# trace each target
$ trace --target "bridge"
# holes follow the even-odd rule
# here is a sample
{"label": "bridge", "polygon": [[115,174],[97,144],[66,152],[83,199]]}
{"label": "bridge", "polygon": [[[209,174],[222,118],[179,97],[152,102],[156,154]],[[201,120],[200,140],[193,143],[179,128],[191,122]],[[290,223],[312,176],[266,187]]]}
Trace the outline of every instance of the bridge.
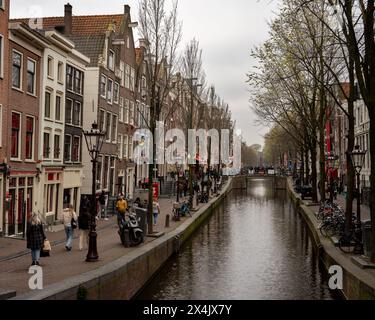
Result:
{"label": "bridge", "polygon": [[248,187],[248,181],[261,179],[262,180],[273,180],[273,184],[275,189],[278,190],[286,190],[286,187],[287,177],[283,176],[275,175],[270,175],[264,174],[266,175],[241,175],[235,176],[233,181],[232,188],[235,189],[247,189]]}

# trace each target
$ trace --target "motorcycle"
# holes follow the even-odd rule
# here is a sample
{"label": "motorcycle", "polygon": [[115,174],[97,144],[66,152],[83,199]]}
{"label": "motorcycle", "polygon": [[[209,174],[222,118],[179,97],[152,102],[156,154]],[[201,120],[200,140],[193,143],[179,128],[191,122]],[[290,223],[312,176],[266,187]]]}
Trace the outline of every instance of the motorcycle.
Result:
{"label": "motorcycle", "polygon": [[125,219],[121,218],[121,220],[119,223],[119,228],[118,233],[120,237],[122,243],[125,247],[127,245],[126,236],[126,231],[130,232],[129,233],[129,245],[132,246],[136,246],[142,243],[144,240],[143,230],[139,227],[140,219],[135,214],[131,214],[126,216],[125,215]]}

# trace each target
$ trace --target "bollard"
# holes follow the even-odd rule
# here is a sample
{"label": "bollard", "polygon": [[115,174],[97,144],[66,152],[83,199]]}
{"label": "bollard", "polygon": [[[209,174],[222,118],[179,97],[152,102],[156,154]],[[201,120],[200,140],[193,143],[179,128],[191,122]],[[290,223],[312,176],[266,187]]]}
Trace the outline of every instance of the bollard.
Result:
{"label": "bollard", "polygon": [[169,228],[170,226],[170,214],[167,214],[166,217],[165,228]]}
{"label": "bollard", "polygon": [[129,230],[127,227],[124,231],[124,236],[125,244],[124,246],[128,248],[129,247],[131,246],[130,239]]}

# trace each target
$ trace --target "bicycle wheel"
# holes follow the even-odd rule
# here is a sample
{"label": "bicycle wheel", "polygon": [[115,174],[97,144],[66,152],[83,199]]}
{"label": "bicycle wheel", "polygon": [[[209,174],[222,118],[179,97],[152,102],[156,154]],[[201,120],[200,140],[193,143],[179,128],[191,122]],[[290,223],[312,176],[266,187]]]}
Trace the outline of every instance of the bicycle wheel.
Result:
{"label": "bicycle wheel", "polygon": [[343,235],[339,240],[339,244],[338,244],[341,251],[345,253],[351,253],[354,251],[355,245],[356,244],[352,241],[352,237],[350,234],[349,236]]}
{"label": "bicycle wheel", "polygon": [[320,233],[325,237],[329,237],[332,236],[332,224],[327,222],[321,225],[319,229],[320,229]]}

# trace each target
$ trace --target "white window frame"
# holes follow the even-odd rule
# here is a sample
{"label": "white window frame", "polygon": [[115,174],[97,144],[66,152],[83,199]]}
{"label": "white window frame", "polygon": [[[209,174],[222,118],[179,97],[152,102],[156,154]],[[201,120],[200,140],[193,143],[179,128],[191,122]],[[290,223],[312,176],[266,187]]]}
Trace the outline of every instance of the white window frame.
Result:
{"label": "white window frame", "polygon": [[129,159],[133,159],[133,136],[130,135],[129,138],[129,143],[128,141],[129,149],[128,153],[129,155]]}
{"label": "white window frame", "polygon": [[123,158],[126,159],[128,158],[129,150],[128,146],[129,146],[128,144],[129,140],[129,136],[125,134],[123,137],[123,146],[124,144],[123,153]]}
{"label": "white window frame", "polygon": [[[51,159],[59,161],[61,160],[62,153],[61,150],[62,150],[61,145],[61,132],[54,132],[53,137],[53,158]],[[56,149],[55,142],[55,137],[58,136],[59,138],[59,145],[60,143],[59,147],[60,151],[59,149],[59,157],[55,157],[55,147]]]}
{"label": "white window frame", "polygon": [[[12,61],[11,65],[12,67],[11,74],[11,78],[12,88],[17,90],[21,90],[22,92],[23,84],[23,67],[24,69],[23,62],[23,53],[20,52],[14,49],[12,51]],[[16,53],[21,55],[21,59],[20,74],[20,88],[13,86],[13,53]]]}
{"label": "white window frame", "polygon": [[[111,113],[107,111],[105,113],[105,131],[107,135],[108,133],[108,139],[104,140],[109,143],[111,142],[112,125],[112,113]],[[109,129],[107,132],[107,119],[109,115],[110,120],[109,125]]]}
{"label": "white window frame", "polygon": [[[108,77],[103,74],[101,74],[99,88],[99,92],[101,97],[105,99],[107,98],[107,85]],[[105,80],[104,82],[105,86],[104,90],[104,94],[103,96],[101,92],[102,78],[106,79]],[[74,86],[73,87],[74,89]]]}
{"label": "white window frame", "polygon": [[124,122],[124,101],[123,97],[120,97],[119,100],[119,122],[122,123]]}
{"label": "white window frame", "polygon": [[[68,134],[65,134],[64,137],[64,154],[63,156],[64,162],[71,163],[72,161],[72,144],[73,138],[72,140],[72,135]],[[69,160],[66,160],[65,157],[65,138],[68,136],[70,139],[70,147],[68,148],[69,156]]]}
{"label": "white window frame", "polygon": [[[73,135],[75,136],[72,136],[71,145],[71,162],[76,163],[80,163],[81,161],[81,148],[82,144],[81,137],[77,135]],[[79,139],[78,152],[78,159],[77,161],[73,161],[73,152],[74,142],[74,138],[78,138]]]}
{"label": "white window frame", "polygon": [[130,67],[127,63],[125,66],[125,87],[126,89],[130,89]]}
{"label": "white window frame", "polygon": [[[47,58],[47,75],[48,78],[53,80],[54,78],[54,59],[53,57],[49,55]],[[48,73],[49,71],[49,61],[51,61],[51,73]]]}
{"label": "white window frame", "polygon": [[121,81],[121,86],[124,87],[125,85],[125,65],[124,61],[120,61],[120,65]]}
{"label": "white window frame", "polygon": [[[34,73],[34,80],[33,87],[34,91],[33,92],[29,92],[27,86],[28,88],[28,82],[26,85],[26,91],[27,93],[32,95],[36,95],[36,85],[37,69],[37,61],[29,57],[27,58],[27,62],[32,61],[30,62],[34,63],[35,70]],[[28,64],[26,67],[26,72],[28,75]]]}
{"label": "white window frame", "polygon": [[135,106],[134,101],[130,101],[129,104],[129,121],[130,125],[134,125],[135,111]]}
{"label": "white window frame", "polygon": [[[50,131],[43,131],[42,140],[42,158],[49,161],[54,158],[53,157],[52,154],[54,149],[52,148],[51,147],[51,140],[52,132]],[[49,146],[48,144],[49,152],[48,157],[45,157],[44,154],[44,150],[45,146],[44,135],[47,134],[49,135]]]}
{"label": "white window frame", "polygon": [[123,157],[123,146],[124,148],[123,141],[123,136],[122,134],[118,134],[118,154],[120,159],[124,158]]}
{"label": "white window frame", "polygon": [[[57,81],[61,84],[65,83],[64,82],[64,63],[62,61],[58,61],[57,68]],[[60,67],[61,65],[61,69],[60,71]]]}
{"label": "white window frame", "polygon": [[130,90],[134,92],[135,90],[135,69],[132,67],[130,67]]}
{"label": "white window frame", "polygon": [[[82,103],[79,101],[75,100],[73,104],[72,113],[72,125],[80,127],[82,127]],[[79,110],[80,110],[79,114],[78,125],[74,123],[73,118],[74,112],[75,114],[74,108],[76,104],[79,104],[80,106]]]}
{"label": "white window frame", "polygon": [[[113,98],[114,92],[114,81],[112,79],[108,78],[107,85],[107,100],[111,105],[113,102],[114,96]],[[109,85],[111,82],[111,91],[109,91],[110,85]]]}
{"label": "white window frame", "polygon": [[[116,143],[117,145],[118,129],[118,115],[116,114],[112,114],[111,119],[111,135],[112,143]],[[114,125],[114,119],[115,117],[116,125],[116,129],[114,133],[114,137],[113,138],[112,133]]]}
{"label": "white window frame", "polygon": [[[12,129],[12,114],[14,113],[19,115],[20,117],[20,122],[18,134],[18,157],[12,157],[10,151],[10,158],[11,160],[20,161],[21,159],[22,150],[21,147],[22,145],[21,141],[22,137],[22,128],[23,124],[22,121],[22,113],[15,111],[12,110],[11,113],[10,124],[11,122],[11,131]],[[12,142],[11,145],[12,147]]]}
{"label": "white window frame", "polygon": [[[115,63],[115,52],[113,50],[109,50],[108,57],[108,68],[113,71],[114,71]],[[112,61],[111,61],[111,57],[112,57]],[[109,62],[113,62],[111,63]]]}
{"label": "white window frame", "polygon": [[[119,102],[120,88],[120,84],[117,82],[116,81],[114,85],[113,94],[114,98],[113,99],[115,104],[118,104]],[[116,92],[115,88],[117,87],[117,94],[115,94]]]}
{"label": "white window frame", "polygon": [[4,37],[1,33],[0,35],[0,78],[4,78],[4,40],[5,42]]}
{"label": "white window frame", "polygon": [[[25,116],[25,161],[28,162],[28,161],[30,162],[34,161],[35,157],[35,147],[36,143],[35,139],[36,133],[36,120],[35,116],[34,116],[27,114]],[[26,141],[27,127],[26,129],[27,122],[27,118],[32,118],[33,120],[33,126],[32,143],[32,154],[31,159],[27,159],[26,156]]]}
{"label": "white window frame", "polygon": [[129,124],[129,109],[130,111],[129,107],[130,103],[128,99],[125,99],[124,110],[124,123]]}
{"label": "white window frame", "polygon": [[[64,107],[63,103],[64,99],[64,97],[63,93],[59,92],[57,92],[55,97],[54,106],[55,106],[54,111],[54,117],[57,122],[63,122],[62,111],[63,107]],[[57,101],[59,97],[60,99],[60,118],[58,121],[57,116],[56,108],[57,106]]]}

